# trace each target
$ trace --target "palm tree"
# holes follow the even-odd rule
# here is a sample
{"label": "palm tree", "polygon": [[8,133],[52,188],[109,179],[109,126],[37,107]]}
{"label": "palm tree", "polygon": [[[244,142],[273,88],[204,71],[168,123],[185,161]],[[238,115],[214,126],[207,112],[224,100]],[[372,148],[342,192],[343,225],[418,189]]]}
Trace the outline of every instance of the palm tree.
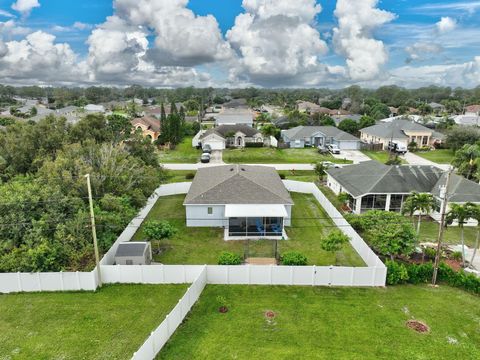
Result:
{"label": "palm tree", "polygon": [[458,170],[458,174],[459,173],[464,176],[468,179],[473,179],[478,168],[478,160],[480,157],[480,145],[476,144],[466,144],[460,149],[455,153],[455,157],[452,163]]}
{"label": "palm tree", "polygon": [[477,222],[477,231],[475,244],[472,256],[470,262],[470,264],[472,264],[475,258],[478,247],[479,249],[480,237],[480,205],[473,205],[471,211],[472,209],[472,218],[476,220]]}
{"label": "palm tree", "polygon": [[413,214],[418,210],[417,235],[421,232],[420,231],[421,222],[423,214],[428,214],[432,210],[434,203],[434,199],[431,194],[425,193],[412,192],[405,202],[402,211],[404,214],[409,213],[413,223]]}
{"label": "palm tree", "polygon": [[403,202],[402,209],[402,213],[403,215],[408,214],[412,222],[412,226],[414,226],[414,219],[415,205],[413,201],[414,199],[414,197],[410,196]]}
{"label": "palm tree", "polygon": [[475,205],[471,203],[467,203],[463,205],[457,204],[450,204],[450,210],[447,214],[446,219],[446,223],[449,225],[453,223],[456,219],[461,230],[462,259],[463,268],[465,265],[465,259],[464,228],[464,224],[474,215],[474,211]]}

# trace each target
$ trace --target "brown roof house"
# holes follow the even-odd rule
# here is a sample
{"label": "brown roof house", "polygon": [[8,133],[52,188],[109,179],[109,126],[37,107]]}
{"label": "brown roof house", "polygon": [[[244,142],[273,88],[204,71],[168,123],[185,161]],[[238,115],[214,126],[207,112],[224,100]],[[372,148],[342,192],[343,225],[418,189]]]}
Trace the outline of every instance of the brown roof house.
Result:
{"label": "brown roof house", "polygon": [[147,138],[150,138],[152,142],[158,139],[160,132],[160,120],[156,118],[148,116],[144,116],[144,117],[132,119],[131,123],[135,131],[141,131],[143,136]]}

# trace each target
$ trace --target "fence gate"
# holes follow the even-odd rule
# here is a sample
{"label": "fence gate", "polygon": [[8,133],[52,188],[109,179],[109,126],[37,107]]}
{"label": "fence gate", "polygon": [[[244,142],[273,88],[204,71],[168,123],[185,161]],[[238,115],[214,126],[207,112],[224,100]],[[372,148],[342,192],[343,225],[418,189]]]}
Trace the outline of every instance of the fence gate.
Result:
{"label": "fence gate", "polygon": [[244,240],[244,259],[245,263],[252,264],[264,265],[273,264],[277,264],[279,259],[278,248],[278,240]]}

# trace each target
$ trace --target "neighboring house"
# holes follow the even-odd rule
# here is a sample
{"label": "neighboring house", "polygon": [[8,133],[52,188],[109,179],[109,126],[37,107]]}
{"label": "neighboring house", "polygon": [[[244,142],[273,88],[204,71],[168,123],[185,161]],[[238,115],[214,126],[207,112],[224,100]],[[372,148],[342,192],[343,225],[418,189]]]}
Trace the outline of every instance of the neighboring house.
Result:
{"label": "neighboring house", "polygon": [[271,239],[287,238],[284,227],[291,224],[291,210],[293,203],[289,193],[274,168],[265,166],[226,165],[204,168],[200,168],[197,172],[184,202],[186,210],[186,226],[191,227],[223,227],[225,231],[224,236],[225,240],[256,239],[266,238]]}
{"label": "neighboring house", "polygon": [[[340,168],[332,168],[327,170],[327,184],[335,194],[346,193],[350,195],[349,206],[353,213],[359,214],[371,210],[380,210],[400,212],[404,202],[412,191],[423,193],[431,193],[436,201],[435,209],[431,214],[434,219],[439,220],[440,198],[440,186],[445,185],[446,175],[441,169],[432,166],[416,165],[388,166],[373,160]],[[449,203],[464,203],[468,201],[480,204],[480,185],[461,176],[452,173],[449,189]]]}
{"label": "neighboring house", "polygon": [[218,114],[214,114],[215,122],[215,126],[228,125],[244,125],[253,126],[253,112],[249,109],[234,109],[224,108],[224,110]]}
{"label": "neighboring house", "polygon": [[319,105],[311,102],[299,100],[297,100],[296,103],[296,109],[300,112],[302,112],[310,114],[320,112],[320,110],[325,109],[328,111],[330,109],[323,108]]}
{"label": "neighboring house", "polygon": [[242,148],[246,146],[246,143],[264,143],[264,138],[261,132],[247,125],[222,125],[215,128],[204,131],[198,137],[198,144],[192,144],[193,146],[209,144],[213,150],[222,150],[228,147],[235,147]]}
{"label": "neighboring house", "polygon": [[432,109],[435,113],[444,112],[446,109],[444,105],[434,102],[432,102],[428,104]]}
{"label": "neighboring house", "polygon": [[151,244],[148,242],[135,242],[124,242],[119,244],[116,251],[115,256],[115,264],[120,265],[150,265],[152,258],[152,253]]}
{"label": "neighboring house", "polygon": [[480,105],[472,105],[465,107],[465,114],[473,114],[480,115]]}
{"label": "neighboring house", "polygon": [[408,120],[397,119],[387,122],[380,122],[380,123],[360,130],[360,138],[363,142],[373,144],[382,144],[385,151],[388,147],[388,143],[392,140],[405,145],[406,146],[413,141],[415,141],[418,147],[432,146],[443,141],[444,135],[417,123]]}
{"label": "neighboring house", "polygon": [[330,116],[335,122],[336,126],[338,126],[343,120],[348,119],[352,120],[358,123],[362,117],[362,115],[358,114],[351,114],[345,115],[339,114],[341,115],[330,115]]}
{"label": "neighboring house", "polygon": [[84,107],[85,112],[90,113],[105,113],[105,108],[103,105],[89,104],[85,106]]}
{"label": "neighboring house", "polygon": [[287,130],[282,130],[281,135],[285,144],[292,148],[302,148],[307,146],[324,147],[331,144],[337,145],[342,150],[356,150],[360,148],[360,139],[333,126],[298,126]]}
{"label": "neighboring house", "polygon": [[39,106],[36,106],[37,110],[37,115],[34,116],[29,118],[28,120],[32,121],[37,122],[41,120],[47,116],[55,113],[54,110],[49,109],[43,106]]}
{"label": "neighboring house", "polygon": [[457,115],[453,117],[453,119],[457,125],[468,126],[480,126],[480,114],[478,113],[470,112],[466,113],[462,115]]}
{"label": "neighboring house", "polygon": [[79,108],[75,106],[69,106],[55,110],[55,114],[58,116],[62,116],[66,118],[68,123],[74,124],[77,123],[81,116],[81,114],[79,114]]}
{"label": "neighboring house", "polygon": [[152,142],[158,139],[160,132],[160,120],[154,117],[144,116],[144,117],[132,119],[131,123],[135,131],[141,131],[143,136],[147,138],[150,138]]}

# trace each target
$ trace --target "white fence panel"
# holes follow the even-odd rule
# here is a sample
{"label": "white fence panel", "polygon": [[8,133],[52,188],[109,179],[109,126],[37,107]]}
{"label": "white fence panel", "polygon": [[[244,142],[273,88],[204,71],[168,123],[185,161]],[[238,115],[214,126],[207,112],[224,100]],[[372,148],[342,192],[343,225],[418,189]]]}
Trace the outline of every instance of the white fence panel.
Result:
{"label": "white fence panel", "polygon": [[316,267],[316,269],[314,277],[314,284],[317,286],[327,286],[331,285],[331,281],[330,276],[331,268],[329,267],[322,266],[320,267]]}
{"label": "white fence panel", "polygon": [[21,291],[20,287],[19,286],[19,281],[17,273],[0,273],[0,293],[7,293]]}
{"label": "white fence panel", "polygon": [[228,266],[228,284],[235,284],[242,285],[249,284],[249,271],[250,271],[248,266],[243,266],[231,265],[233,266]]}
{"label": "white fence panel", "polygon": [[376,269],[375,267],[371,267],[365,268],[358,267],[357,269],[356,267],[353,276],[353,284],[356,286],[375,286],[375,277]]}
{"label": "white fence panel", "polygon": [[272,266],[270,269],[271,272],[272,284],[281,285],[290,285],[292,284],[293,274],[293,267],[289,266]]}
{"label": "white fence panel", "polygon": [[270,266],[266,265],[248,265],[249,267],[250,275],[249,273],[250,278],[249,282],[250,284],[259,285],[267,285],[271,284],[271,270]]}
{"label": "white fence panel", "polygon": [[333,286],[349,286],[353,285],[353,273],[356,269],[352,267],[333,267],[331,268],[330,277],[330,284]]}
{"label": "white fence panel", "polygon": [[102,277],[104,283],[133,283],[156,284],[168,284],[191,283],[198,277],[205,265],[101,265]]}
{"label": "white fence panel", "polygon": [[[207,266],[207,278],[209,283],[212,284],[232,284],[230,283],[227,275],[228,273],[228,266],[212,265],[211,266]],[[231,270],[234,271],[236,270]]]}
{"label": "white fence panel", "polygon": [[314,278],[315,266],[296,266],[291,268],[293,268],[293,284],[296,285],[313,285],[314,281]]}

